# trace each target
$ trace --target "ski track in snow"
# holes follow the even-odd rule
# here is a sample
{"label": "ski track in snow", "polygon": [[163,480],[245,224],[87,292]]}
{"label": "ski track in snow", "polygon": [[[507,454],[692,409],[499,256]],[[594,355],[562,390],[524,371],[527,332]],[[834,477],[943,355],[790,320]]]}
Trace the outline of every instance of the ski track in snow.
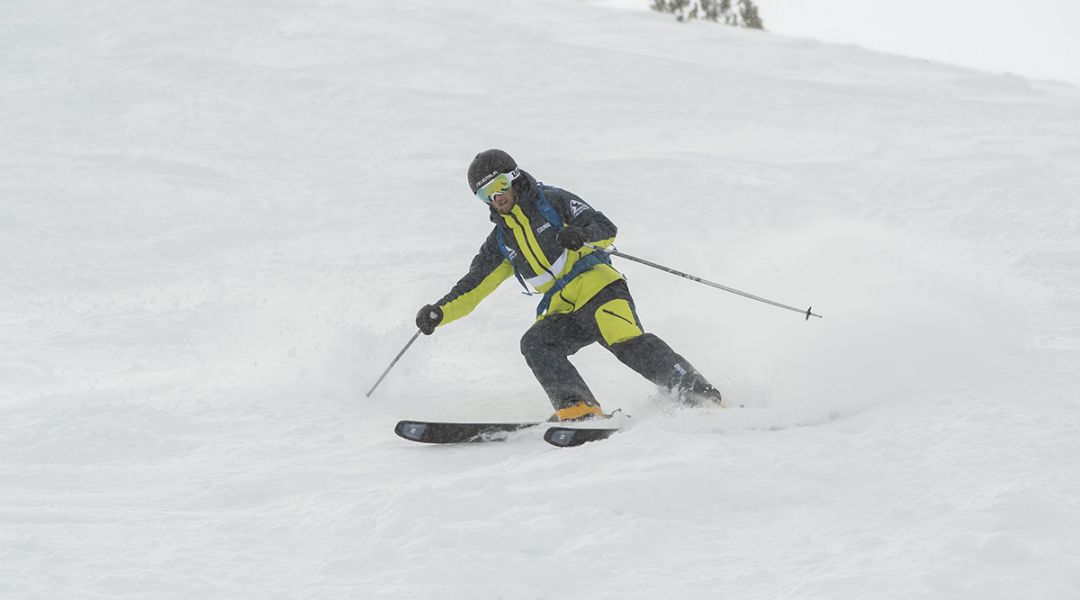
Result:
{"label": "ski track in snow", "polygon": [[[1080,376],[1080,88],[919,61],[566,0],[366,3],[15,2],[0,25],[0,248],[0,598],[1017,598],[1063,599],[1080,597],[1080,471]],[[559,451],[528,431],[502,443],[453,448],[408,444],[391,433],[397,419],[529,420],[546,418],[550,409],[517,351],[535,305],[508,282],[467,319],[418,341],[371,399],[363,394],[412,333],[415,308],[439,297],[462,275],[488,228],[483,208],[466,193],[464,171],[473,153],[503,146],[539,179],[579,193],[618,223],[620,250],[825,315],[813,321],[622,261],[646,328],[666,339],[743,407],[713,412],[679,409],[597,346],[574,358],[607,409],[624,408],[634,426],[604,442]]]}

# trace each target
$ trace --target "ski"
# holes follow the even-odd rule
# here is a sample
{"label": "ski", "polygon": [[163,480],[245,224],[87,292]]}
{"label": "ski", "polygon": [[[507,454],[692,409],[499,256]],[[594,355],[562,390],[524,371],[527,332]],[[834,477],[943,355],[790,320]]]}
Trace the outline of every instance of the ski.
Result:
{"label": "ski", "polygon": [[544,440],[555,447],[570,447],[579,446],[588,442],[604,440],[623,429],[615,427],[595,428],[582,428],[555,426],[548,429],[544,435]]}
{"label": "ski", "polygon": [[[438,422],[407,420],[399,421],[395,427],[395,433],[402,438],[414,442],[434,444],[464,444],[506,441],[512,433],[535,428],[549,427],[543,438],[553,445],[562,447],[579,445],[586,442],[603,439],[618,431],[619,424],[630,417],[620,410],[615,410],[611,414],[585,422],[577,422],[571,427],[566,422],[545,421],[525,422],[474,423],[468,422]],[[605,427],[597,426],[602,422],[613,423]],[[579,433],[551,433],[553,432],[581,432]]]}
{"label": "ski", "polygon": [[543,422],[468,423],[436,422],[402,420],[395,426],[395,433],[404,439],[420,443],[443,444],[475,443],[505,441],[510,433],[542,425]]}

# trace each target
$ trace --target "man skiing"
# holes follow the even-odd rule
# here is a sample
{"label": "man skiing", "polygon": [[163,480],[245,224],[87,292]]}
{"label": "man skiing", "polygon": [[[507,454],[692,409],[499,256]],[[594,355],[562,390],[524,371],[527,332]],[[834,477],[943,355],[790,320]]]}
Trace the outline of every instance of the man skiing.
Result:
{"label": "man skiing", "polygon": [[613,244],[617,228],[608,218],[568,191],[540,184],[504,151],[495,148],[477,154],[467,170],[469,189],[488,206],[494,227],[470,265],[469,271],[442,299],[419,309],[415,323],[424,334],[431,335],[435,328],[466,316],[490,293],[511,275],[543,294],[534,323],[521,339],[521,352],[555,409],[552,420],[580,420],[604,416],[603,410],[568,357],[589,344],[599,342],[625,364],[654,383],[669,390],[689,405],[708,403],[721,406],[721,394],[701,374],[659,337],[643,331],[624,277],[611,266],[608,253],[585,246],[586,242],[602,249]]}

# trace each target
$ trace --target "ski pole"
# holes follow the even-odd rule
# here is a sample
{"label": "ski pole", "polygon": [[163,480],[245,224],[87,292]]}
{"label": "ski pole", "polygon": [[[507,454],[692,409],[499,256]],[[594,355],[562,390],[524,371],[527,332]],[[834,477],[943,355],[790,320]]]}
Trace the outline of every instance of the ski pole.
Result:
{"label": "ski pole", "polygon": [[422,332],[418,329],[417,331],[384,371],[372,387],[367,393],[365,397],[370,397],[371,395],[403,355],[416,340]]}
{"label": "ski pole", "polygon": [[628,255],[617,251],[613,248],[609,249],[596,246],[586,242],[584,245],[593,249],[615,256],[636,262],[697,282],[741,296],[778,307],[800,313],[805,315],[805,321],[812,317],[822,318],[822,316],[812,312],[812,306],[805,310],[783,304],[733,288],[719,284],[673,269],[655,263],[644,259]]}

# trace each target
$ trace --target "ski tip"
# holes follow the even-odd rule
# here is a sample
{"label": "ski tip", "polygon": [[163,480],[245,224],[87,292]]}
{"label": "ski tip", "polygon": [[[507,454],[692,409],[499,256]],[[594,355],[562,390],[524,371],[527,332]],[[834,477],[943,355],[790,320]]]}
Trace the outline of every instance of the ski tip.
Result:
{"label": "ski tip", "polygon": [[394,430],[397,435],[405,439],[412,441],[423,441],[425,432],[428,424],[420,422],[403,420],[398,422]]}
{"label": "ski tip", "polygon": [[575,445],[574,441],[575,433],[575,429],[563,428],[552,428],[544,433],[544,440],[548,443],[558,447],[567,447]]}
{"label": "ski tip", "polygon": [[618,428],[583,428],[561,427],[552,427],[547,430],[544,435],[544,440],[550,444],[561,448],[579,446],[589,442],[603,440],[622,430]]}

